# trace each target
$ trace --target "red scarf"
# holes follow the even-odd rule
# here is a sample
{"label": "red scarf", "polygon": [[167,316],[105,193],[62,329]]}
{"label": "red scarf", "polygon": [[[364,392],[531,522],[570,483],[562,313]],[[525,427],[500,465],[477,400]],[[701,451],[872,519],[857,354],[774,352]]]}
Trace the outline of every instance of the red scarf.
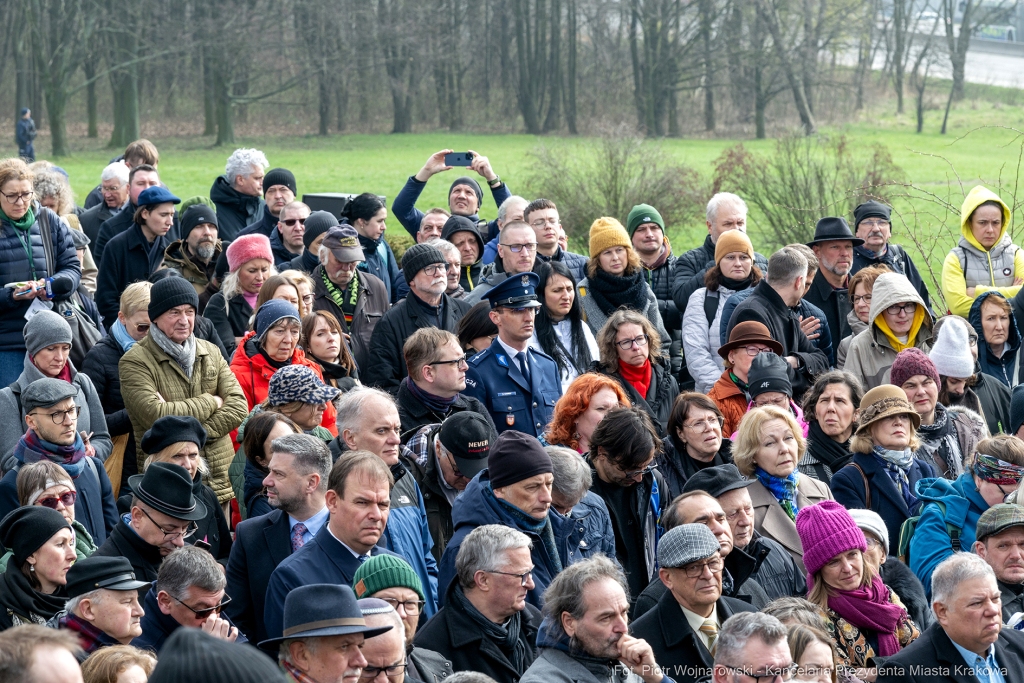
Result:
{"label": "red scarf", "polygon": [[646,360],[643,366],[637,367],[624,363],[620,358],[619,363],[620,375],[638,392],[640,396],[646,399],[652,376],[652,367],[649,359]]}
{"label": "red scarf", "polygon": [[[64,366],[60,372],[55,378],[66,381],[69,383],[73,383],[73,378],[71,374],[70,366],[70,362],[65,362]],[[35,365],[34,358],[30,355],[29,357],[31,362]],[[39,372],[43,372],[41,368]],[[46,375],[45,371],[43,374]]]}

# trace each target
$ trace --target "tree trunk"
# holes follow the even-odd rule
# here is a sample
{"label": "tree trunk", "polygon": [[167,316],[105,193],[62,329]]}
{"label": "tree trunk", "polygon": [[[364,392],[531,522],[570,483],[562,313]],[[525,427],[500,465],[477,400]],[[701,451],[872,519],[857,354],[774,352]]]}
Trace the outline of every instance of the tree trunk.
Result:
{"label": "tree trunk", "polygon": [[88,126],[87,133],[87,137],[91,139],[98,139],[98,127],[97,104],[96,83],[94,79],[96,75],[96,62],[95,53],[91,52],[88,59],[83,62],[83,68],[84,74],[89,83],[86,87],[87,113]]}
{"label": "tree trunk", "polygon": [[775,8],[768,0],[757,0],[758,9],[762,12],[766,27],[771,35],[780,66],[791,88],[798,113],[806,135],[812,135],[817,132],[815,120],[807,101],[802,83],[794,68],[789,55],[784,46],[783,38]]}
{"label": "tree trunk", "polygon": [[222,60],[217,60],[218,64],[214,67],[214,83],[217,125],[217,138],[215,142],[215,146],[235,144],[234,123],[234,114],[231,97],[230,87],[223,70],[227,67]]}
{"label": "tree trunk", "polygon": [[66,113],[67,92],[63,84],[49,82],[43,87],[47,106],[47,114],[49,119],[52,149],[51,156],[57,158],[68,156],[70,152],[67,138],[65,117]]}
{"label": "tree trunk", "polygon": [[550,84],[548,111],[543,127],[543,132],[547,133],[557,129],[560,125],[563,84],[561,66],[561,0],[551,0],[550,25],[551,25],[549,71],[549,86]]}
{"label": "tree trunk", "polygon": [[908,27],[908,13],[907,0],[893,0],[893,16],[892,20],[894,37],[893,66],[893,81],[897,99],[897,114],[904,114],[904,72],[907,46],[906,42]]}
{"label": "tree trunk", "polygon": [[714,0],[700,0],[700,31],[703,48],[703,59],[704,73],[703,77],[705,130],[712,131],[716,128],[713,82],[714,84],[714,69],[712,47],[712,27],[714,8]]}
{"label": "tree trunk", "polygon": [[210,53],[205,47],[201,49],[202,59],[202,73],[201,71],[203,94],[204,124],[204,130],[203,135],[208,136],[215,135],[217,126],[214,80],[210,63]]}
{"label": "tree trunk", "polygon": [[567,83],[565,112],[567,127],[570,134],[577,135],[577,97],[576,90],[577,68],[577,33],[576,0],[566,0],[567,6],[567,56],[566,73]]}

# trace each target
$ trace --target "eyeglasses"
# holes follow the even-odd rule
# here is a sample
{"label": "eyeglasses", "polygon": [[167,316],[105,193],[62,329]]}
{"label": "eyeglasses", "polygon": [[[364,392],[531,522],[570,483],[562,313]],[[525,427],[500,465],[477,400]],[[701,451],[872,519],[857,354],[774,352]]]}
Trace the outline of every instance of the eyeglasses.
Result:
{"label": "eyeglasses", "polygon": [[866,295],[854,296],[850,299],[855,306],[861,302],[870,304],[872,299],[872,295],[868,294]]}
{"label": "eyeglasses", "polygon": [[681,568],[685,573],[688,578],[697,578],[703,575],[705,568],[709,569],[714,574],[721,572],[724,566],[724,563],[720,556],[715,556],[707,561],[698,563],[693,563]]}
{"label": "eyeglasses", "polygon": [[165,536],[165,541],[169,541],[174,540],[180,537],[184,539],[192,536],[198,529],[196,522],[190,522],[184,530],[174,531],[167,531],[154,520],[145,510],[140,507],[140,509],[143,513]]}
{"label": "eyeglasses", "polygon": [[643,469],[631,472],[624,472],[626,478],[633,478],[644,475],[651,472],[656,468],[656,464],[652,461]]}
{"label": "eyeglasses", "polygon": [[416,615],[420,613],[426,601],[421,600],[411,600],[401,601],[395,598],[381,598],[387,602],[397,611],[400,606],[404,609],[407,615]]}
{"label": "eyeglasses", "polygon": [[777,679],[783,681],[791,681],[795,675],[798,668],[797,664],[792,664],[786,667],[777,669],[765,669],[765,673],[761,674],[755,673],[751,673],[744,667],[735,667],[722,664],[717,665],[729,670],[733,671],[753,679],[759,683],[774,683]]}
{"label": "eyeglasses", "polygon": [[22,202],[30,202],[35,195],[31,190],[30,192],[10,194],[1,193],[8,202],[12,204],[16,204]]}
{"label": "eyeglasses", "polygon": [[123,183],[116,186],[110,187],[101,187],[101,192],[104,194],[112,194],[123,187],[128,183]]}
{"label": "eyeglasses", "polygon": [[639,347],[645,347],[648,343],[648,335],[642,335],[632,339],[617,341],[616,344],[620,349],[627,350],[631,349],[634,344]]}
{"label": "eyeglasses", "polygon": [[719,417],[706,418],[706,419],[693,422],[689,424],[684,424],[684,427],[696,433],[702,433],[709,429],[713,429],[716,425],[720,427],[724,424],[724,419]]}
{"label": "eyeglasses", "polygon": [[314,295],[312,294],[308,294],[301,297],[302,301],[307,305],[311,303],[314,299]]}
{"label": "eyeglasses", "polygon": [[760,353],[765,352],[769,352],[772,350],[764,347],[752,346],[746,346],[744,347],[740,347],[744,349],[748,356],[754,357]]}
{"label": "eyeglasses", "polygon": [[407,667],[407,664],[398,664],[385,667],[375,667],[369,666],[363,667],[360,678],[365,679],[375,679],[382,671],[389,677],[397,675],[405,668]]}
{"label": "eyeglasses", "polygon": [[887,307],[886,312],[890,315],[895,316],[900,314],[901,312],[905,314],[913,314],[916,310],[917,304],[914,302],[905,302],[907,303],[897,304]]}
{"label": "eyeglasses", "polygon": [[518,253],[524,250],[528,252],[535,252],[537,248],[537,244],[535,241],[534,243],[516,244],[508,244],[498,243],[502,246],[506,246],[514,253]]}
{"label": "eyeglasses", "polygon": [[225,600],[219,604],[213,607],[200,609],[198,610],[194,609],[181,600],[173,596],[171,596],[174,600],[195,614],[196,618],[199,620],[204,620],[212,613],[220,614],[224,607],[231,602],[231,598],[226,596]]}
{"label": "eyeglasses", "polygon": [[885,228],[890,226],[890,221],[875,221],[865,220],[860,222],[859,226],[865,226],[871,228]]}
{"label": "eyeglasses", "polygon": [[531,222],[530,225],[537,228],[541,228],[545,225],[558,226],[559,224],[559,218],[555,217],[550,217],[546,219],[539,219]]}
{"label": "eyeglasses", "polygon": [[867,548],[870,550],[881,546],[881,542],[876,539],[872,537],[868,537],[865,533],[865,539]]}
{"label": "eyeglasses", "polygon": [[754,401],[753,405],[755,408],[759,408],[768,406],[783,407],[787,406],[789,400],[788,397],[784,397],[780,399],[769,400],[758,402]]}
{"label": "eyeglasses", "polygon": [[63,424],[67,416],[71,416],[74,420],[78,418],[81,409],[80,406],[75,406],[70,409],[62,411],[56,411],[52,413],[42,413],[36,412],[35,415],[49,415],[54,424]]}
{"label": "eyeglasses", "polygon": [[422,269],[427,275],[432,277],[437,275],[439,273],[447,271],[447,264],[434,264],[425,267]]}
{"label": "eyeglasses", "polygon": [[972,348],[973,347],[977,346],[978,340],[978,336],[976,335],[972,335],[970,336],[969,337],[969,344]]}
{"label": "eyeglasses", "polygon": [[57,497],[52,497],[40,498],[37,502],[41,505],[56,510],[59,504],[62,504],[66,507],[71,507],[75,504],[77,497],[77,493],[74,491],[68,491]]}
{"label": "eyeglasses", "polygon": [[528,581],[532,575],[533,569],[532,569],[520,574],[504,572],[492,570],[482,570],[488,573],[491,573],[503,575],[516,577],[520,578],[522,587],[526,587]]}
{"label": "eyeglasses", "polygon": [[461,367],[464,363],[468,365],[468,354],[452,360],[438,361],[427,364],[430,365],[445,365],[449,364],[454,365],[457,367]]}
{"label": "eyeglasses", "polygon": [[306,218],[296,218],[290,219],[281,220],[281,222],[289,227],[293,227],[297,224],[304,225],[306,221]]}

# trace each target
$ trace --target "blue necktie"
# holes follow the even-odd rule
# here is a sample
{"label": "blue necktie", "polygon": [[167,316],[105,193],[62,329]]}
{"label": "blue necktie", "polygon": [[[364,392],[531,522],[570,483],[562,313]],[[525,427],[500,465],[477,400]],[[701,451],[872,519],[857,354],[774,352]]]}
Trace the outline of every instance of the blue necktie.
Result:
{"label": "blue necktie", "polygon": [[532,384],[532,381],[527,352],[521,351],[516,356],[522,373],[528,384]]}

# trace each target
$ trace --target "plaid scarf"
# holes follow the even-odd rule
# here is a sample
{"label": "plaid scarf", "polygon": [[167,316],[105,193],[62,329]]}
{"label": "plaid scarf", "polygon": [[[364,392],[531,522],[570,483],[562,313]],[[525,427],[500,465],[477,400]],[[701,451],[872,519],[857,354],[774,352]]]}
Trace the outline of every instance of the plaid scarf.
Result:
{"label": "plaid scarf", "polygon": [[759,467],[755,467],[755,474],[760,483],[768,489],[778,501],[785,512],[794,521],[799,510],[796,498],[797,487],[799,482],[799,472],[795,469],[786,478],[781,478],[771,475]]}
{"label": "plaid scarf", "polygon": [[280,665],[283,671],[296,683],[318,683],[315,679],[302,672],[286,661],[281,661]]}
{"label": "plaid scarf", "polygon": [[105,633],[91,624],[80,619],[74,614],[69,612],[59,619],[59,627],[65,629],[75,632],[78,636],[79,642],[86,654],[91,654],[105,645],[114,644],[107,638]]}
{"label": "plaid scarf", "polygon": [[[358,270],[353,272],[353,276],[345,290],[339,289],[329,278],[327,274],[326,267],[322,271],[322,280],[326,288],[328,295],[331,299],[343,312],[346,323],[351,323],[353,318],[353,314],[346,311],[346,306],[350,308],[353,312],[358,300],[359,282]],[[346,303],[346,296],[348,300]]]}
{"label": "plaid scarf", "polygon": [[74,443],[68,446],[61,446],[41,439],[34,430],[29,430],[19,441],[14,450],[14,457],[23,464],[30,464],[44,460],[48,460],[60,465],[72,479],[76,479],[82,472],[87,463],[83,460],[86,456],[84,443],[80,434],[76,434],[76,439]]}

